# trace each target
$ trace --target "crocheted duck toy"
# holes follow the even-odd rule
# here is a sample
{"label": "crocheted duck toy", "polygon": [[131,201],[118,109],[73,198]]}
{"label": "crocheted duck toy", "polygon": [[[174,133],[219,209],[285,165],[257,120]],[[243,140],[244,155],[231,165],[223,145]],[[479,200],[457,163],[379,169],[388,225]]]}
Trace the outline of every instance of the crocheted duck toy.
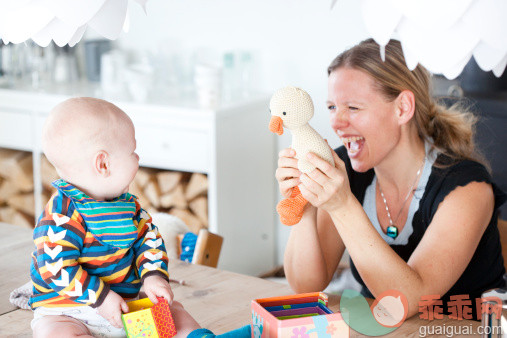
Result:
{"label": "crocheted duck toy", "polygon": [[[292,143],[291,147],[295,150],[298,161],[298,169],[303,173],[309,173],[316,168],[305,159],[308,152],[312,152],[328,162],[334,166],[334,162],[331,150],[325,140],[307,123],[313,116],[314,112],[314,108],[312,100],[308,93],[301,89],[293,86],[290,86],[277,90],[270,100],[270,111],[272,115],[269,126],[270,131],[282,136],[284,127],[290,130],[292,134]],[[292,189],[291,197],[283,200],[278,203],[277,208],[282,223],[286,225],[293,225],[299,222],[303,214],[305,205],[308,203],[301,194],[300,189],[296,187]]]}

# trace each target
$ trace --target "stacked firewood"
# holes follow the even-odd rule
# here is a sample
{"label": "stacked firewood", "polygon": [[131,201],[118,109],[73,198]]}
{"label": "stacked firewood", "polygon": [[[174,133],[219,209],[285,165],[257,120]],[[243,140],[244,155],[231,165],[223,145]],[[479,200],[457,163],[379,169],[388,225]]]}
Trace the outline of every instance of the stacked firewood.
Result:
{"label": "stacked firewood", "polygon": [[34,221],[34,189],[32,155],[28,152],[17,151],[5,149],[0,149],[0,221],[29,227],[33,227]]}
{"label": "stacked firewood", "polygon": [[[144,168],[140,168],[134,180],[130,186],[130,192],[138,197],[143,208],[150,213],[161,212],[166,212],[182,219],[192,231],[196,233],[202,228],[208,228],[208,200],[207,196],[208,186],[207,176],[199,173],[190,173]],[[33,228],[35,217],[32,153],[4,149],[0,149],[0,222],[23,225]],[[42,202],[43,207],[55,190],[51,183],[58,178],[57,172],[48,160],[43,155],[41,160]]]}
{"label": "stacked firewood", "polygon": [[192,232],[197,233],[199,229],[208,227],[208,200],[207,196],[208,186],[208,180],[206,175],[195,173],[190,173],[144,168],[140,168],[134,180],[130,186],[130,193],[136,195],[140,201],[142,206],[150,213],[162,211],[178,217],[185,222]]}

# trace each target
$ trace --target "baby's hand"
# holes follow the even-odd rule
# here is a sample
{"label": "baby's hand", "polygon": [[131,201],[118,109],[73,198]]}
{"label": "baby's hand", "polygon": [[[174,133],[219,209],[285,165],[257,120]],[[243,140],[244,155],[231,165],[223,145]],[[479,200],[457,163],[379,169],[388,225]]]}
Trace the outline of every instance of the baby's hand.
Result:
{"label": "baby's hand", "polygon": [[162,297],[166,299],[170,305],[173,299],[173,293],[168,281],[162,277],[155,275],[145,277],[144,282],[144,290],[149,299],[155,304],[159,303],[158,302],[157,297]]}
{"label": "baby's hand", "polygon": [[97,309],[98,313],[103,317],[109,321],[114,327],[120,328],[123,326],[121,318],[122,312],[126,314],[129,310],[128,306],[124,299],[119,295],[111,290],[110,290],[103,302]]}

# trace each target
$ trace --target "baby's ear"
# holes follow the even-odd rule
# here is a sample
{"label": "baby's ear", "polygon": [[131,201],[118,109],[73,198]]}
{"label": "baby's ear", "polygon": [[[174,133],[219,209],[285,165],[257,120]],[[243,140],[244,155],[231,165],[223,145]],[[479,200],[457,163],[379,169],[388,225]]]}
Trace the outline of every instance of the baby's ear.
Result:
{"label": "baby's ear", "polygon": [[107,152],[102,150],[95,154],[94,161],[94,168],[96,172],[100,175],[108,176],[110,175],[110,171],[109,156]]}

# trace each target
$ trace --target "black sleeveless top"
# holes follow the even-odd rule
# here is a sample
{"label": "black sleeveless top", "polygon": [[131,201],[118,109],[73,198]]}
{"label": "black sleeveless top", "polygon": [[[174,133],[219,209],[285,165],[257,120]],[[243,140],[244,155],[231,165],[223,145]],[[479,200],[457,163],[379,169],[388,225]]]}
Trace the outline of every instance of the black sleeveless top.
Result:
{"label": "black sleeveless top", "polygon": [[[439,205],[449,193],[459,186],[464,186],[471,182],[485,182],[491,184],[493,188],[495,199],[494,211],[489,224],[485,231],[469,264],[461,276],[446,294],[442,296],[444,312],[448,313],[445,305],[451,295],[470,295],[475,320],[475,298],[479,298],[485,290],[506,286],[503,276],[505,274],[499,232],[497,227],[498,209],[506,200],[507,196],[491,182],[491,177],[485,167],[477,162],[465,160],[452,164],[448,158],[441,154],[436,158],[439,163],[450,164],[444,168],[433,167],[418,209],[414,215],[412,224],[413,232],[410,236],[406,245],[389,245],[406,263],[417,247],[437,210]],[[352,168],[351,163],[344,146],[334,150],[345,163],[352,193],[362,205],[364,199],[366,188],[371,184],[374,177],[373,169],[363,173],[356,172]],[[362,294],[366,297],[374,298],[367,288],[351,259],[350,263],[353,276],[362,286]]]}

